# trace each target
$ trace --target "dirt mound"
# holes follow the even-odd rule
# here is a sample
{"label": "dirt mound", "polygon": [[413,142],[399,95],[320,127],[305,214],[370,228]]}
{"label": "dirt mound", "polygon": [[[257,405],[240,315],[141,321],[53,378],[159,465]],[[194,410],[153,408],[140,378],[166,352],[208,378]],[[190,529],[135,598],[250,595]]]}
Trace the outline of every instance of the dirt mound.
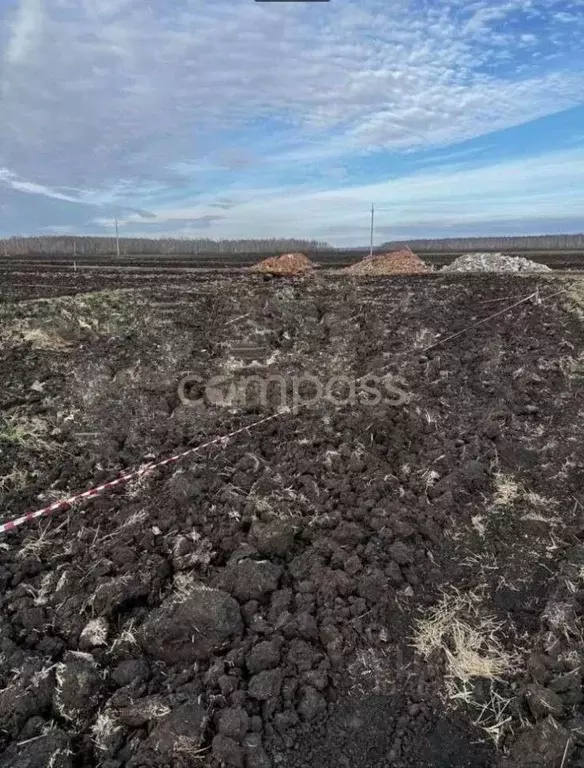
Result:
{"label": "dirt mound", "polygon": [[356,275],[392,275],[403,274],[407,275],[416,274],[422,274],[430,272],[429,267],[418,257],[411,250],[402,250],[383,254],[374,254],[366,257],[360,261],[346,268],[345,271]]}
{"label": "dirt mound", "polygon": [[285,276],[296,276],[313,270],[314,266],[305,254],[299,253],[289,253],[274,257],[270,257],[263,260],[251,268],[253,271],[267,274]]}
{"label": "dirt mound", "polygon": [[535,262],[523,257],[514,257],[506,255],[502,253],[469,253],[461,256],[449,265],[445,266],[442,271],[447,272],[459,273],[464,272],[549,272],[552,270],[545,265]]}

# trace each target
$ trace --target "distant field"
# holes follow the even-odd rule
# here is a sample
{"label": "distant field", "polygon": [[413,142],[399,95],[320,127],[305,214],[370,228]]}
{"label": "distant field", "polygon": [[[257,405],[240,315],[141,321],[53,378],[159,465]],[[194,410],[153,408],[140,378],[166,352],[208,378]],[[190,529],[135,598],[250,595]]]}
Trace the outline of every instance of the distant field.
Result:
{"label": "distant field", "polygon": [[[75,260],[79,268],[95,266],[122,267],[158,267],[166,269],[203,268],[240,268],[249,267],[261,259],[275,254],[239,253],[233,254],[169,255],[159,254],[110,256],[106,255],[77,256]],[[563,250],[515,251],[507,250],[508,255],[522,256],[547,265],[554,269],[584,269],[584,250]],[[36,271],[41,267],[47,269],[72,266],[74,259],[70,253],[56,256],[11,256],[0,258],[0,269],[14,269]],[[368,253],[366,249],[337,249],[339,250],[306,252],[317,265],[329,267],[340,267],[348,265],[358,260]],[[438,268],[447,265],[464,252],[421,252],[417,253],[428,263]]]}

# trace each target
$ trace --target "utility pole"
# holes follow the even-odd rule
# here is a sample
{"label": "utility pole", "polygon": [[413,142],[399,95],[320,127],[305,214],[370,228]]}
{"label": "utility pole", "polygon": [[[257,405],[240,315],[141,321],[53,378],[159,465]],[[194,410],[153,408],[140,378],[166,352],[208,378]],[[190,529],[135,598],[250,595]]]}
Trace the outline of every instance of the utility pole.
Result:
{"label": "utility pole", "polygon": [[371,257],[373,254],[373,244],[374,222],[374,205],[372,202],[371,209],[371,213],[370,236],[370,249],[369,256]]}
{"label": "utility pole", "polygon": [[115,221],[116,241],[116,251],[117,257],[120,257],[120,249],[119,238],[118,223],[118,219],[116,216]]}
{"label": "utility pole", "polygon": [[3,245],[4,246],[3,251],[4,249],[4,257],[7,258],[8,256],[7,242],[5,239]]}

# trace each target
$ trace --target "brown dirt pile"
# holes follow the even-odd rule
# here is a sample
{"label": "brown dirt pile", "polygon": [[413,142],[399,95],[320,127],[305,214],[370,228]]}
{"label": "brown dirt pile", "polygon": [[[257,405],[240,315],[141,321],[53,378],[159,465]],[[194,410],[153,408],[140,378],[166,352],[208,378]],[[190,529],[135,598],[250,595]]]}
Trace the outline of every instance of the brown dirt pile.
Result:
{"label": "brown dirt pile", "polygon": [[314,266],[305,254],[299,253],[289,253],[274,257],[268,257],[252,267],[252,271],[260,272],[266,274],[285,276],[295,276],[313,270]]}
{"label": "brown dirt pile", "polygon": [[366,257],[360,261],[346,268],[346,272],[357,275],[383,275],[406,274],[422,274],[430,271],[429,267],[418,257],[412,252],[408,250],[401,250],[396,252],[381,254],[375,254]]}

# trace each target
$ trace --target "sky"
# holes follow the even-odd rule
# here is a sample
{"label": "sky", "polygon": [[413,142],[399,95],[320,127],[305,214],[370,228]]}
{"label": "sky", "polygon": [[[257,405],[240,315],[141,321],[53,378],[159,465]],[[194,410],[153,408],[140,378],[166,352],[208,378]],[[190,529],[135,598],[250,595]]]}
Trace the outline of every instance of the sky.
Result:
{"label": "sky", "polygon": [[111,235],[117,216],[121,235],[233,238],[303,237],[343,246],[368,244],[371,203],[376,205],[375,240],[471,235],[534,234],[584,231],[584,0],[330,0],[326,2],[262,2],[243,0],[0,0],[0,236],[56,234]]}

